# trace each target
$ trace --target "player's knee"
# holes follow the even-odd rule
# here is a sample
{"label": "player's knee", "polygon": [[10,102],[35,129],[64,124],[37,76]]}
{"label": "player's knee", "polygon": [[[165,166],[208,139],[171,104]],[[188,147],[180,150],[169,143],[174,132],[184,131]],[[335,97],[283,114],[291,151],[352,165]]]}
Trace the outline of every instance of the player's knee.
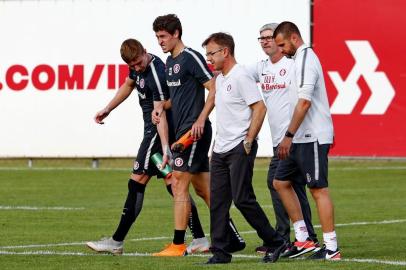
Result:
{"label": "player's knee", "polygon": [[205,198],[209,196],[209,191],[201,187],[198,187],[194,186],[195,191],[198,196],[205,199]]}
{"label": "player's knee", "polygon": [[174,181],[172,184],[172,192],[174,197],[177,198],[182,197],[189,196],[188,187],[186,184],[181,181]]}
{"label": "player's knee", "polygon": [[288,181],[283,181],[275,179],[274,179],[272,183],[275,190],[279,192],[280,191],[286,189],[290,187],[290,182]]}
{"label": "player's knee", "polygon": [[184,175],[184,173],[179,171],[173,171],[172,175],[179,181],[179,179],[182,179]]}
{"label": "player's knee", "polygon": [[147,175],[143,174],[136,174],[132,173],[130,177],[132,180],[138,183],[142,184],[146,184],[148,182],[149,178]]}
{"label": "player's knee", "polygon": [[316,200],[329,197],[330,196],[329,193],[328,188],[311,188],[309,189],[312,195],[312,197]]}

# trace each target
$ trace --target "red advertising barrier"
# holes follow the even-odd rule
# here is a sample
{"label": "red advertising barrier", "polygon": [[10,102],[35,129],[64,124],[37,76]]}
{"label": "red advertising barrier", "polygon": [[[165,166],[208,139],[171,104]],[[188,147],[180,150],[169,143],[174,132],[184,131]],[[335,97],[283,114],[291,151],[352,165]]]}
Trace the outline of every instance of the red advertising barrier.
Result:
{"label": "red advertising barrier", "polygon": [[406,123],[406,91],[406,53],[404,53],[406,17],[404,13],[406,9],[406,0],[389,0],[385,1],[367,0],[362,1],[344,0],[315,0],[313,8],[313,46],[320,59],[323,69],[334,123],[336,143],[330,155],[344,156],[406,157]]}

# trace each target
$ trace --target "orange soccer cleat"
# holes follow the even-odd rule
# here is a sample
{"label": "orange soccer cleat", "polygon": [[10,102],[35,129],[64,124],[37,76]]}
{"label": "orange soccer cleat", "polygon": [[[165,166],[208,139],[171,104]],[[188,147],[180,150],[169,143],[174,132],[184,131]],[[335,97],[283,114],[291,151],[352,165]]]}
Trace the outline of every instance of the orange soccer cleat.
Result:
{"label": "orange soccer cleat", "polygon": [[169,256],[174,257],[181,256],[185,256],[186,252],[186,246],[185,244],[181,244],[177,245],[172,243],[168,245],[163,250],[157,253],[154,253],[151,255],[156,256]]}

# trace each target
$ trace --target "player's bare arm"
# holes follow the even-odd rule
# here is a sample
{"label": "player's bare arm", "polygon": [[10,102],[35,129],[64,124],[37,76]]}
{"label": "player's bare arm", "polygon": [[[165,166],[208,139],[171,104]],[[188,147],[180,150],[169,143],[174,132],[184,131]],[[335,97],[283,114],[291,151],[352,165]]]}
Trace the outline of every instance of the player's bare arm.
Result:
{"label": "player's bare arm", "polygon": [[215,78],[213,78],[203,84],[205,88],[209,91],[209,93],[202,111],[199,116],[195,123],[193,125],[191,131],[192,129],[192,136],[197,139],[201,137],[203,133],[205,122],[214,107],[215,95]]}
{"label": "player's bare arm", "polygon": [[163,168],[169,162],[170,156],[170,152],[168,134],[168,125],[166,117],[166,113],[163,109],[163,108],[165,101],[154,101],[154,110],[156,109],[161,110],[160,119],[158,124],[157,122],[157,129],[161,142],[163,157],[163,161],[161,165]]}
{"label": "player's bare arm", "polygon": [[94,118],[95,122],[99,124],[104,124],[103,120],[109,115],[111,111],[121,104],[124,100],[128,98],[135,86],[135,83],[133,79],[127,78],[125,82],[121,85],[115,96],[113,98],[107,105],[105,108],[98,112],[96,114]]}
{"label": "player's bare arm", "polygon": [[151,116],[152,118],[152,123],[156,125],[159,124],[161,117],[162,112],[171,108],[171,102],[170,98],[169,100],[157,102],[160,103],[155,106],[155,102],[154,105],[154,109]]}
{"label": "player's bare arm", "polygon": [[278,156],[281,160],[286,159],[289,155],[291,144],[292,144],[293,136],[299,128],[305,117],[307,112],[311,106],[311,101],[304,99],[299,99],[298,102],[295,107],[291,122],[290,123],[288,127],[287,133],[291,134],[289,135],[291,136],[285,136],[281,142],[278,147]]}

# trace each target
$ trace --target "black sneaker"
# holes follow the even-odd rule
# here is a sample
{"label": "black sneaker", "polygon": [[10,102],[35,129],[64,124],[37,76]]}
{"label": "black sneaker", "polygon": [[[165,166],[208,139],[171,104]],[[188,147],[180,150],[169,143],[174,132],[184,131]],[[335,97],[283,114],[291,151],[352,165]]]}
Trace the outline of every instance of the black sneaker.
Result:
{"label": "black sneaker", "polygon": [[221,251],[217,250],[215,250],[211,249],[212,253],[213,251],[213,256],[205,263],[208,264],[223,264],[230,263],[232,258],[232,256]]}
{"label": "black sneaker", "polygon": [[286,243],[283,243],[283,244],[276,248],[269,248],[262,260],[263,262],[268,263],[274,263],[279,259],[281,252],[283,252],[286,248]]}
{"label": "black sneaker", "polygon": [[325,245],[323,245],[323,247],[318,251],[313,254],[306,259],[308,259],[321,260],[319,259],[330,260],[341,260],[341,254],[339,249],[335,250],[337,251],[332,251],[328,249],[327,249]]}
{"label": "black sneaker", "polygon": [[227,252],[232,253],[240,251],[246,248],[246,244],[243,239],[242,241],[232,241],[223,249]]}
{"label": "black sneaker", "polygon": [[260,246],[259,246],[255,249],[255,253],[256,252],[260,254],[266,254],[266,253],[268,250],[270,248],[264,245]]}
{"label": "black sneaker", "polygon": [[316,252],[320,250],[321,248],[321,246],[317,239],[315,241],[313,238],[313,240],[315,244],[315,249],[311,252]]}
{"label": "black sneaker", "polygon": [[291,251],[293,247],[293,243],[288,243],[286,246],[285,250],[281,252],[280,257],[283,258],[287,258],[291,255],[292,251]]}
{"label": "black sneaker", "polygon": [[309,238],[308,237],[305,241],[301,242],[299,241],[295,241],[291,246],[288,251],[284,252],[283,257],[286,258],[295,258],[305,254],[314,250],[315,248],[316,250],[316,243],[315,243]]}
{"label": "black sneaker", "polygon": [[229,245],[224,248],[225,251],[231,253],[233,253],[245,249],[246,245],[245,241],[244,240],[239,233],[236,228],[231,218],[229,220],[229,228],[231,235],[231,237]]}

